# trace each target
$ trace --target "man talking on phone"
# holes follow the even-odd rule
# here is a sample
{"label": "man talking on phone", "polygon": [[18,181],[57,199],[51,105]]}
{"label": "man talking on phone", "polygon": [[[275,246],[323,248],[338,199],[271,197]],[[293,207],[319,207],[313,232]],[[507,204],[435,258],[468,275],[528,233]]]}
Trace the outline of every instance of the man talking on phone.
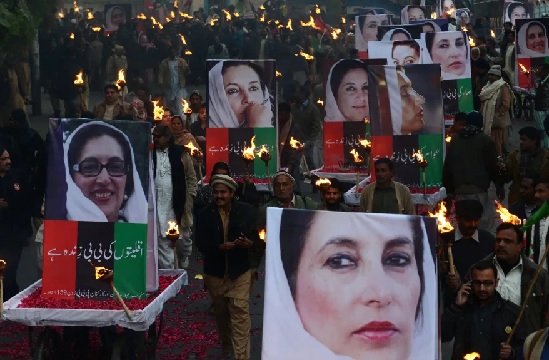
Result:
{"label": "man talking on phone", "polygon": [[463,359],[466,354],[474,352],[479,353],[482,360],[516,360],[525,337],[521,324],[516,330],[509,345],[506,342],[508,335],[513,329],[519,312],[518,306],[502,298],[496,290],[498,284],[497,269],[491,259],[484,259],[473,265],[471,269],[471,280],[460,287],[454,302],[445,308],[442,317],[441,333],[442,343],[455,338],[452,359]]}

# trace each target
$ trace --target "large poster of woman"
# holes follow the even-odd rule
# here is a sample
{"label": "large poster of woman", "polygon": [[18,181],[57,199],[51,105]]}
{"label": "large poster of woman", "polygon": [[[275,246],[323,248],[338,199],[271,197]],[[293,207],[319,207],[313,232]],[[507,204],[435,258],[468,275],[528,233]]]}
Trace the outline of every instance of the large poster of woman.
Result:
{"label": "large poster of woman", "polygon": [[422,48],[419,42],[422,40],[406,40],[404,41],[381,41],[370,43],[370,58],[379,58],[386,59],[387,64],[396,65],[401,65],[422,64]]}
{"label": "large poster of woman", "polygon": [[368,42],[377,40],[378,28],[379,26],[392,24],[392,17],[387,14],[377,14],[372,10],[364,15],[356,16],[355,19],[355,48],[360,52],[368,52]]}
{"label": "large poster of woman", "polygon": [[274,127],[276,123],[276,65],[274,60],[211,60],[207,62],[209,70],[208,97],[208,128],[265,128]]}
{"label": "large poster of woman", "polygon": [[421,36],[424,41],[425,50],[423,54],[423,62],[426,64],[440,64],[442,73],[442,80],[451,80],[469,78],[471,77],[470,56],[470,48],[467,33],[463,31],[449,31],[443,32],[426,33]]}
{"label": "large poster of woman", "polygon": [[[436,222],[434,218],[385,214],[347,213],[271,208],[267,210],[267,255],[262,353],[262,360],[299,360],[304,359],[327,360],[366,359],[405,360],[435,359],[437,350],[437,280],[435,264]],[[346,226],[333,226],[342,223]]]}
{"label": "large poster of woman", "polygon": [[549,40],[547,32],[549,28],[549,18],[540,18],[536,19],[516,19],[516,54],[517,60],[515,72],[518,79],[518,85],[523,88],[527,88],[532,87],[534,70],[539,66],[545,63],[549,63]]}
{"label": "large poster of woman", "polygon": [[104,32],[112,32],[117,30],[121,24],[126,24],[127,20],[131,19],[132,15],[131,10],[131,4],[107,4],[104,6],[105,22],[106,27]]}
{"label": "large poster of woman", "polygon": [[423,29],[421,25],[417,24],[409,24],[405,25],[378,26],[377,40],[382,41],[403,41],[415,39],[420,39]]}
{"label": "large poster of woman", "polygon": [[527,2],[517,1],[505,1],[504,8],[503,18],[504,22],[511,22],[516,27],[516,20],[523,19],[528,19],[532,17],[533,8],[531,4]]}

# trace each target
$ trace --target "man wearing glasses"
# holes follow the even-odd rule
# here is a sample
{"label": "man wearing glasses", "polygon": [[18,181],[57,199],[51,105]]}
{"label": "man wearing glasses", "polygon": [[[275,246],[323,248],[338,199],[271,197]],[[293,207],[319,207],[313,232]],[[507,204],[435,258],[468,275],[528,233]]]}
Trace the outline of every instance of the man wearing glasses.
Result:
{"label": "man wearing glasses", "polygon": [[195,195],[196,197],[197,180],[190,154],[178,145],[174,144],[172,133],[168,125],[160,124],[153,129],[153,140],[155,149],[153,153],[156,198],[157,206],[158,234],[158,247],[159,269],[174,269],[174,259],[171,240],[167,239],[168,221],[175,221],[179,227],[180,238],[177,242],[178,267],[185,269],[188,265],[188,259],[192,251],[192,243],[190,230],[193,223],[192,212]]}

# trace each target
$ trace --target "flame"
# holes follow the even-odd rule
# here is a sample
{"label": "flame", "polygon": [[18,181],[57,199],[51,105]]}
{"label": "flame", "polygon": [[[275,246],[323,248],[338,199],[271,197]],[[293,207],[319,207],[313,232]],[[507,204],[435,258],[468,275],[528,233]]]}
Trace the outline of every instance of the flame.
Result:
{"label": "flame", "polygon": [[92,31],[95,32],[100,32],[102,28],[100,27],[92,27]]}
{"label": "flame", "polygon": [[323,106],[324,106],[324,101],[320,99],[319,98],[316,102],[318,105]]}
{"label": "flame", "polygon": [[437,17],[437,13],[436,12],[432,12],[431,15],[431,19],[436,19]]}
{"label": "flame", "polygon": [[365,117],[364,120],[365,123],[367,124],[371,123],[370,122],[369,118]]}
{"label": "flame", "polygon": [[138,14],[136,18],[138,19],[142,19],[144,20],[148,18],[142,13],[141,13],[139,14]]}
{"label": "flame", "polygon": [[98,280],[105,276],[109,274],[112,270],[109,269],[104,267],[94,267],[95,271],[95,276],[96,280]]}
{"label": "flame", "polygon": [[173,6],[175,9],[178,9],[178,0],[175,0]]}
{"label": "flame", "polygon": [[276,73],[276,77],[282,77],[282,73],[277,70]]}
{"label": "flame", "polygon": [[500,219],[504,222],[511,223],[515,225],[521,225],[522,223],[520,218],[513,214],[512,214],[504,207],[497,201],[495,201],[496,207],[496,211],[499,215]]}
{"label": "flame", "polygon": [[75,37],[74,33],[70,33],[70,36],[69,36],[72,41],[73,39],[74,41]]}
{"label": "flame", "polygon": [[158,106],[159,101],[157,99],[156,101],[152,101],[154,108],[153,115],[154,113],[154,120],[162,120],[162,119],[164,115],[164,109],[160,106]]}
{"label": "flame", "polygon": [[191,155],[196,155],[200,153],[200,149],[194,146],[195,145],[191,142],[193,141],[188,141],[190,142],[186,145],[183,146],[189,149]]}
{"label": "flame", "polygon": [[264,5],[260,5],[259,8],[261,10],[265,10],[265,9]]}
{"label": "flame", "polygon": [[186,13],[180,12],[179,13],[180,17],[181,17],[189,19],[193,19],[194,18],[190,15]]}
{"label": "flame", "polygon": [[234,12],[234,14],[233,15],[238,18],[239,16],[240,18],[240,14],[238,12]]}
{"label": "flame", "polygon": [[321,178],[317,180],[316,179],[315,185],[318,187],[326,186],[330,186],[331,185],[331,181],[327,178]]}
{"label": "flame", "polygon": [[123,69],[120,69],[118,73],[118,78],[116,82],[116,84],[118,88],[118,90],[121,90],[126,83],[124,71]]}
{"label": "flame", "polygon": [[254,160],[255,156],[254,152],[255,148],[255,144],[254,141],[256,137],[255,134],[251,139],[251,146],[249,147],[244,147],[244,149],[242,153],[242,157],[247,160]]}
{"label": "flame", "polygon": [[265,229],[261,229],[259,232],[259,238],[263,241],[265,241],[266,236],[266,232]]}
{"label": "flame", "polygon": [[232,19],[232,17],[229,11],[225,9],[222,10],[225,15],[226,21],[231,21]]}
{"label": "flame", "polygon": [[496,37],[496,35],[493,29],[491,29],[490,32],[491,37],[494,38]]}
{"label": "flame", "polygon": [[315,13],[317,14],[321,14],[321,10],[318,5],[317,3],[315,6]]}
{"label": "flame", "polygon": [[367,149],[371,147],[371,141],[370,141],[367,139],[362,139],[364,140],[360,140],[359,142],[362,147],[367,148]]}
{"label": "flame", "polygon": [[467,354],[462,358],[465,360],[479,360],[480,358],[480,354],[476,352],[472,352],[472,353]]}
{"label": "flame", "polygon": [[74,80],[74,84],[77,85],[83,85],[84,83],[83,76],[83,72],[81,69],[80,72],[76,75],[76,79]]}
{"label": "flame", "polygon": [[174,17],[176,16],[174,11],[171,11],[170,13],[170,17],[172,18],[176,18]]}
{"label": "flame", "polygon": [[189,106],[188,102],[184,99],[182,99],[182,109],[184,114],[188,114],[192,113],[192,109]]}
{"label": "flame", "polygon": [[296,54],[296,56],[301,56],[307,60],[311,60],[311,61],[315,59],[314,56],[311,55],[306,53],[302,50],[300,50],[299,54]]}
{"label": "flame", "polygon": [[192,55],[192,52],[189,50],[185,50],[184,54],[187,55]]}
{"label": "flame", "polygon": [[169,228],[166,233],[166,235],[179,235],[178,226],[176,222],[177,221],[168,221]]}
{"label": "flame", "polygon": [[346,24],[346,20],[345,17],[341,17],[341,22],[342,24]]}
{"label": "flame", "polygon": [[337,40],[339,35],[341,34],[341,29],[333,29],[331,33],[331,35],[333,39],[333,40]]}
{"label": "flame", "polygon": [[211,26],[213,27],[218,20],[219,19],[211,18],[210,21],[210,26]]}
{"label": "flame", "polygon": [[153,23],[153,27],[156,26],[160,29],[163,29],[162,23],[161,25],[152,15],[151,18],[151,19]]}
{"label": "flame", "polygon": [[94,18],[93,14],[89,11],[88,11],[87,15],[87,19],[89,20],[93,20]]}
{"label": "flame", "polygon": [[64,13],[61,11],[60,10],[58,14],[57,14],[60,19],[63,19],[64,17]]}
{"label": "flame", "polygon": [[471,37],[469,37],[469,41],[470,47],[472,47],[476,46],[476,44],[473,38]]}
{"label": "flame", "polygon": [[522,72],[527,75],[530,73],[526,67],[521,63],[519,63],[519,65],[521,69]]}
{"label": "flame", "polygon": [[301,142],[297,140],[292,137],[291,136],[290,142],[290,146],[295,149],[299,150],[303,148],[305,146]]}
{"label": "flame", "polygon": [[261,147],[258,153],[259,156],[261,157],[269,155],[269,152],[265,145],[261,145]]}
{"label": "flame", "polygon": [[450,143],[452,138],[450,135],[447,135],[445,138],[446,143]]}
{"label": "flame", "polygon": [[187,43],[185,38],[181,33],[179,36],[181,40],[183,45],[187,45]]}
{"label": "flame", "polygon": [[73,1],[73,7],[75,12],[79,12],[79,7],[76,1]]}
{"label": "flame", "polygon": [[166,23],[170,22],[172,20],[170,18],[166,17],[165,20]]}
{"label": "flame", "polygon": [[353,148],[350,152],[350,154],[352,154],[354,158],[354,162],[357,163],[365,162],[364,161],[364,156],[363,158],[360,154],[359,156],[358,152],[354,149]]}
{"label": "flame", "polygon": [[467,30],[465,25],[462,25],[461,27],[461,31],[467,32]]}
{"label": "flame", "polygon": [[304,27],[311,27],[316,28],[315,23],[315,22],[312,16],[310,16],[309,21],[305,23],[306,22],[300,21],[301,26]]}
{"label": "flame", "polygon": [[424,156],[422,154],[420,150],[419,150],[415,153],[414,153],[412,157],[416,158],[418,162],[418,163],[422,163],[425,162]]}
{"label": "flame", "polygon": [[292,24],[292,20],[290,19],[288,19],[288,24],[287,22],[286,28],[293,31]]}
{"label": "flame", "polygon": [[434,217],[437,218],[438,222],[438,229],[439,233],[446,233],[451,231],[454,229],[450,222],[449,221],[446,216],[447,212],[446,206],[445,206],[444,202],[440,202],[436,209],[436,212],[434,213],[429,212],[428,214],[430,217]]}
{"label": "flame", "polygon": [[262,22],[265,22],[265,14],[262,14],[260,18],[261,23]]}

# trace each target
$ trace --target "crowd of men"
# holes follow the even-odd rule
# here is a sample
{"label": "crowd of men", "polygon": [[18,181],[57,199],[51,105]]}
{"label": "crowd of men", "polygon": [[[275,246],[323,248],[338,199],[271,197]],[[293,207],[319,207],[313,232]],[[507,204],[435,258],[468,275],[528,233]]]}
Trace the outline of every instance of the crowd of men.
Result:
{"label": "crowd of men", "polygon": [[[72,11],[40,32],[42,88],[48,93],[55,117],[150,121],[153,125],[155,184],[160,224],[166,224],[168,218],[177,218],[182,232],[177,248],[180,269],[188,266],[194,241],[204,260],[204,282],[209,292],[224,354],[239,359],[250,359],[250,327],[249,298],[265,248],[257,230],[265,228],[266,207],[275,207],[346,212],[354,210],[341,201],[345,186],[333,177],[328,186],[321,188],[319,204],[301,192],[300,155],[287,144],[291,136],[305,140],[307,162],[312,169],[323,165],[313,150],[321,137],[323,108],[315,103],[323,89],[322,76],[316,76],[326,60],[355,57],[353,27],[340,22],[341,34],[335,39],[295,22],[292,31],[286,25],[288,18],[285,9],[270,1],[266,19],[253,18],[239,19],[235,14],[238,8],[201,10],[194,13],[191,20],[166,22],[162,29],[149,20],[132,20],[110,33],[94,30],[94,21]],[[549,153],[548,147],[549,66],[543,65],[536,71],[540,80],[535,87],[535,110],[540,121],[519,130],[520,149],[510,149],[505,135],[511,122],[512,79],[504,69],[515,71],[514,57],[506,56],[515,41],[512,25],[506,23],[498,39],[487,38],[486,22],[480,21],[478,27],[466,26],[478,45],[470,53],[476,112],[456,114],[443,170],[443,184],[449,194],[448,205],[455,203],[456,229],[443,235],[441,244],[452,244],[455,270],[442,260],[439,265],[442,305],[441,341],[454,341],[452,359],[462,359],[465,354],[475,351],[484,359],[549,359],[548,327],[549,283],[545,254],[549,237],[549,217],[543,218],[525,232],[508,222],[495,227],[496,213],[488,191],[493,184],[500,199],[508,198],[509,210],[521,219],[529,219],[549,198]],[[281,170],[272,176],[272,199],[261,205],[259,192],[247,174],[239,183],[232,178],[228,163],[214,163],[210,184],[198,187],[197,169],[204,166],[180,146],[191,141],[205,150],[207,119],[205,99],[199,91],[186,92],[188,87],[203,84],[207,78],[206,59],[277,59],[277,69],[282,73],[278,112]],[[19,292],[15,277],[23,246],[27,246],[33,233],[41,234],[47,153],[45,141],[29,125],[26,106],[30,101],[30,79],[28,75],[28,53],[10,54],[0,68],[0,232],[0,257],[10,264],[4,275],[4,297],[5,301]],[[376,180],[361,191],[359,212],[413,214],[417,213],[408,187],[394,180],[394,165],[391,159],[376,159],[374,166]],[[174,268],[171,244],[160,225],[158,254],[160,268]],[[525,313],[510,342],[506,339],[510,331],[503,324],[514,322],[526,302]],[[154,119],[152,98],[160,99],[165,111],[162,119]],[[81,70],[87,80],[83,96],[73,80]],[[102,90],[105,100],[91,106],[88,93]],[[119,69],[125,70],[127,85],[121,92],[116,83]],[[290,56],[302,51],[315,55],[315,62],[309,65],[302,57]],[[501,98],[488,104],[489,92],[497,90]],[[181,99],[187,99],[191,111],[183,113]],[[535,277],[533,294],[527,297],[527,290]],[[544,259],[543,270],[536,276],[537,264]],[[171,178],[155,176],[169,171]],[[486,110],[497,103],[497,111]],[[511,184],[507,195],[504,184]],[[449,255],[442,250],[441,260]]]}

